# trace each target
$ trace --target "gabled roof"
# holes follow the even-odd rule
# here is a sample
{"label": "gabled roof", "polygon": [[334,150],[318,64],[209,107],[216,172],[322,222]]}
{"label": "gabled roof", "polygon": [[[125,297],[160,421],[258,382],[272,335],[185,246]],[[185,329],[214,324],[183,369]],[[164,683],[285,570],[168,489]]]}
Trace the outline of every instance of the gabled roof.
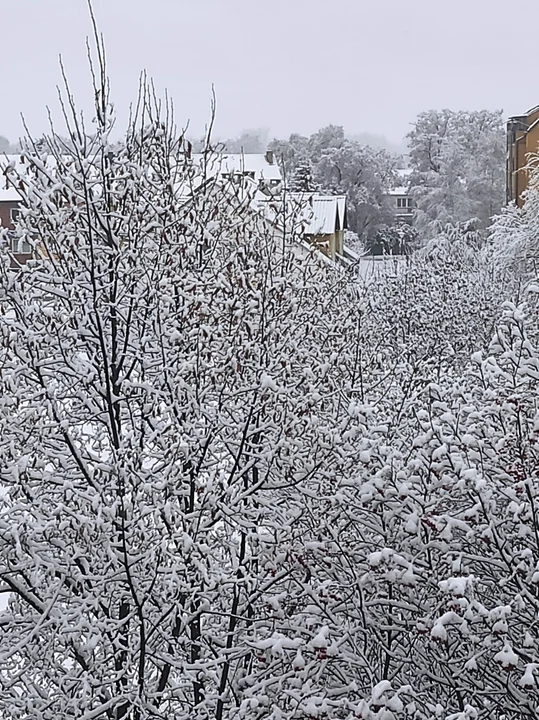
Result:
{"label": "gabled roof", "polygon": [[[182,176],[182,181],[176,188],[180,196],[188,195],[209,177],[244,174],[258,183],[262,180],[278,181],[282,179],[279,167],[276,162],[270,163],[264,154],[213,154],[207,157],[206,171],[205,175],[199,174],[189,182]],[[27,166],[24,162],[21,155],[0,155],[0,201],[16,201],[20,200],[19,194],[15,188],[7,186],[6,179],[3,173],[8,165],[13,165],[17,174],[24,175],[27,170]],[[193,158],[194,164],[202,168],[204,158],[204,154],[194,154]]]}
{"label": "gabled roof", "polygon": [[301,192],[276,197],[271,199],[260,195],[254,199],[254,207],[271,221],[286,225],[296,228],[306,235],[331,235],[346,228],[346,196],[330,196]]}
{"label": "gabled roof", "polygon": [[339,229],[342,230],[346,229],[347,225],[346,199],[345,196],[339,196],[337,197],[339,216],[339,221],[340,225]]}
{"label": "gabled roof", "polygon": [[[222,175],[252,173],[256,181],[265,180],[282,180],[281,170],[276,162],[270,163],[265,154],[258,154],[224,153],[222,154],[213,154],[208,157],[206,168],[208,174],[213,176],[218,174]],[[205,158],[204,154],[193,154],[193,160],[201,166]]]}
{"label": "gabled roof", "polygon": [[393,197],[406,197],[410,194],[410,190],[408,186],[401,186],[399,187],[393,188],[387,192],[387,195]]}
{"label": "gabled roof", "polygon": [[329,196],[319,195],[299,194],[297,197],[305,202],[305,215],[306,219],[305,234],[312,235],[325,235],[334,233],[345,228],[346,218],[346,196]]}

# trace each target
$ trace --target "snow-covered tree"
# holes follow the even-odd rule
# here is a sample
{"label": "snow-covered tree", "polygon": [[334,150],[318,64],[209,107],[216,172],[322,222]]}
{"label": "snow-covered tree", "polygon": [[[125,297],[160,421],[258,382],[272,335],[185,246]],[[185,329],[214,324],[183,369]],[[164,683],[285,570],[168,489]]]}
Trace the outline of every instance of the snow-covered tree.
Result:
{"label": "snow-covered tree", "polygon": [[315,192],[318,188],[317,184],[314,179],[313,165],[309,159],[299,162],[290,179],[289,189],[294,192]]}
{"label": "snow-covered tree", "polygon": [[[192,147],[174,129],[171,112],[145,85],[123,142],[110,142],[114,123],[101,45],[94,70],[95,124],[87,129],[68,94],[65,104],[69,145],[54,130],[37,144],[29,140],[21,163],[7,170],[6,179],[21,194],[20,240],[32,244],[35,257],[23,268],[12,270],[5,236],[0,257],[0,591],[8,604],[0,614],[0,716],[23,720],[193,720],[352,720],[513,720],[537,717],[539,541],[537,515],[539,336],[536,283],[528,284],[526,296],[499,309],[502,297],[514,287],[490,261],[471,225],[450,225],[396,273],[364,285],[256,211],[245,188],[211,177],[191,161]],[[362,186],[344,156],[347,142],[334,131],[318,135],[319,168],[332,182]]]}
{"label": "snow-covered tree", "polygon": [[379,228],[375,236],[370,238],[365,244],[365,248],[368,253],[374,255],[410,255],[418,246],[418,233],[417,229],[407,223],[400,223],[389,225],[384,225]]}
{"label": "snow-covered tree", "polygon": [[308,138],[296,133],[292,133],[288,140],[282,140],[274,139],[268,144],[268,149],[274,153],[277,162],[281,169],[285,182],[289,182],[299,164],[309,161],[310,157],[309,144]]}
{"label": "snow-covered tree", "polygon": [[513,204],[504,207],[499,215],[495,217],[489,231],[489,251],[493,256],[494,260],[501,269],[512,273],[516,281],[526,282],[537,277],[539,272],[539,167],[537,157],[530,158],[529,187],[525,196],[523,207],[520,208]]}
{"label": "snow-covered tree", "polygon": [[95,126],[87,130],[69,95],[66,104],[70,152],[54,131],[37,145],[29,141],[22,165],[8,169],[7,178],[20,194],[22,213],[18,234],[34,246],[35,258],[17,272],[11,269],[5,244],[1,267],[0,484],[0,592],[10,600],[0,619],[0,714],[7,717],[58,720],[73,718],[282,718],[326,713],[337,717],[359,712],[371,696],[381,698],[378,637],[366,641],[353,548],[340,552],[347,525],[330,523],[342,500],[335,492],[370,446],[383,434],[374,411],[362,407],[359,384],[357,286],[291,237],[282,237],[232,188],[207,177],[190,162],[191,148],[173,129],[170,108],[160,106],[145,86],[123,143],[110,143],[113,118],[101,47],[95,76]]}
{"label": "snow-covered tree", "polygon": [[316,172],[315,176],[321,187],[333,193],[343,194],[347,195],[347,213],[350,228],[365,240],[376,233],[381,224],[388,223],[393,219],[389,205],[387,192],[396,182],[397,159],[383,150],[374,150],[345,139],[339,147],[330,147],[322,151],[320,158],[315,167]]}
{"label": "snow-covered tree", "polygon": [[237,137],[221,141],[226,151],[232,153],[264,153],[268,143],[268,130],[260,128],[259,129],[245,130]]}
{"label": "snow-covered tree", "polygon": [[489,226],[491,217],[498,213],[504,202],[505,180],[505,137],[502,112],[480,111],[471,112],[443,110],[420,113],[409,136],[410,163],[413,170],[411,180],[417,208],[415,222],[426,241],[438,231],[440,226],[477,219],[480,229],[484,230]]}
{"label": "snow-covered tree", "polygon": [[0,153],[11,153],[16,152],[17,146],[13,144],[4,136],[0,136]]}
{"label": "snow-covered tree", "polygon": [[387,198],[387,191],[396,184],[396,169],[398,165],[398,158],[384,150],[362,146],[359,142],[347,139],[341,126],[329,125],[313,134],[308,138],[295,134],[287,141],[273,141],[269,146],[274,152],[287,179],[292,180],[298,172],[305,172],[299,168],[312,167],[314,184],[323,192],[334,194],[343,194],[347,195],[348,221],[350,229],[359,235],[363,241],[373,236],[381,224],[392,222],[392,217]]}

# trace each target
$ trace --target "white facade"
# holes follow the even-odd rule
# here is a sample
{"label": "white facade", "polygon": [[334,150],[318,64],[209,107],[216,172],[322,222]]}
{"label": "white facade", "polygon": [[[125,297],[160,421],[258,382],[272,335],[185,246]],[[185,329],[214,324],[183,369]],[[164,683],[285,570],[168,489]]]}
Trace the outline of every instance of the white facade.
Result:
{"label": "white facade", "polygon": [[414,202],[409,185],[409,178],[411,174],[411,169],[402,169],[397,171],[400,179],[400,185],[390,190],[387,195],[389,199],[391,208],[396,222],[405,222],[412,225],[413,219]]}

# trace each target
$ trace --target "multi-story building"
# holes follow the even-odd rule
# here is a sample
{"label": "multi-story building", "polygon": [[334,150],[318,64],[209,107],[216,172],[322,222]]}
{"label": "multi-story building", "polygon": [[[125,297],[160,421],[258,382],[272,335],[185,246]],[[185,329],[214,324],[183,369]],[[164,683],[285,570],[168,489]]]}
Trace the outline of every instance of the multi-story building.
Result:
{"label": "multi-story building", "polygon": [[510,118],[507,124],[507,157],[506,190],[507,202],[515,202],[520,207],[523,203],[523,193],[528,189],[529,175],[529,159],[531,154],[539,152],[539,106],[535,106],[524,115]]}
{"label": "multi-story building", "polygon": [[387,194],[392,212],[394,217],[395,223],[405,223],[411,225],[413,222],[414,201],[409,186],[409,178],[412,171],[409,169],[401,169],[397,171],[399,177],[400,185],[390,190]]}

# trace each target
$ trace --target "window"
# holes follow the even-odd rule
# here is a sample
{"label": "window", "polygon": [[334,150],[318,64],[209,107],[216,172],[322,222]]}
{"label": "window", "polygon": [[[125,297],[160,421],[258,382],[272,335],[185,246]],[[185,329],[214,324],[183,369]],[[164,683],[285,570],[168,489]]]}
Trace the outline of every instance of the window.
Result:
{"label": "window", "polygon": [[401,198],[397,198],[397,208],[403,209],[412,208],[412,198],[407,198],[403,197]]}
{"label": "window", "polygon": [[11,251],[16,254],[32,254],[32,247],[29,242],[21,238],[16,236],[15,234],[11,234]]}
{"label": "window", "polygon": [[14,207],[10,209],[10,220],[14,225],[17,221],[19,217],[20,213],[20,209],[16,207]]}

